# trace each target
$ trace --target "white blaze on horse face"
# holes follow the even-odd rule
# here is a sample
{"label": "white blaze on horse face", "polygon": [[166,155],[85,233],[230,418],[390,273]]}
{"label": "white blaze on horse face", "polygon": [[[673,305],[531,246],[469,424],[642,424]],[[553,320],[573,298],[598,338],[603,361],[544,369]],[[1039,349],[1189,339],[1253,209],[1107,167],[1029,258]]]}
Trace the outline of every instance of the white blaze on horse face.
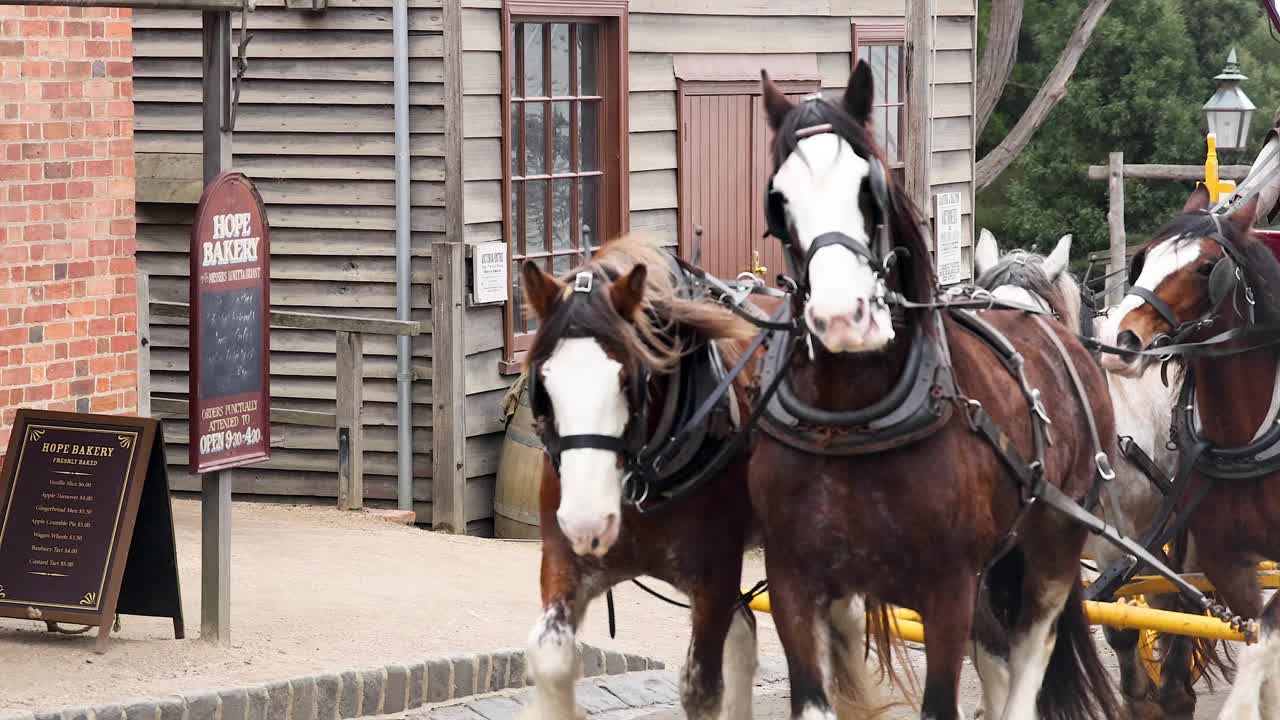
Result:
{"label": "white blaze on horse face", "polygon": [[[621,437],[627,424],[628,408],[621,381],[622,364],[607,355],[597,341],[591,338],[569,338],[561,341],[542,368],[542,382],[553,408],[557,433],[561,436],[591,434]],[[581,448],[561,452],[560,471],[561,497],[557,517],[561,529],[579,555],[604,556],[617,539],[619,532],[622,490],[622,470],[617,454],[609,450]]]}
{"label": "white blaze on horse face", "polygon": [[[796,149],[779,168],[773,179],[773,187],[783,194],[799,247],[805,254],[816,237],[829,233],[839,233],[867,246],[871,243],[859,201],[862,187],[870,172],[869,162],[858,155],[847,142],[833,133],[822,133],[799,140]],[[866,259],[837,246],[819,248],[808,267],[810,295],[804,311],[809,328],[830,352],[867,352],[883,349],[894,337],[889,308],[877,302],[884,285]]]}
{"label": "white blaze on horse face", "polygon": [[[1147,251],[1141,272],[1134,286],[1143,288],[1155,294],[1158,287],[1167,279],[1198,259],[1202,251],[1201,241],[1176,236],[1156,245]],[[1112,312],[1100,335],[1101,342],[1115,346],[1126,317],[1147,302],[1135,294],[1127,294]],[[1102,362],[1104,369],[1129,377],[1137,377],[1144,364],[1138,359],[1128,359],[1109,353],[1103,353]],[[1138,337],[1141,344],[1144,348],[1152,341],[1152,337]]]}

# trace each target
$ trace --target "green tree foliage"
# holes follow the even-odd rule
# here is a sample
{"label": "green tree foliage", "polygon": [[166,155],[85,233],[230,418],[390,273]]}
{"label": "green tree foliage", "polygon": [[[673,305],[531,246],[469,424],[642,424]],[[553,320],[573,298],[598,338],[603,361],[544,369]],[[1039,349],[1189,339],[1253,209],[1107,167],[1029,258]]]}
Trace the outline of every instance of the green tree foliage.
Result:
{"label": "green tree foliage", "polygon": [[[1280,104],[1280,43],[1272,38],[1265,15],[1257,0],[1128,0],[1112,4],[1068,86],[1068,94],[1006,174],[978,198],[978,223],[993,230],[1002,245],[1049,250],[1060,235],[1073,232],[1078,251],[1104,249],[1108,243],[1106,183],[1085,180],[1087,165],[1106,165],[1110,151],[1124,151],[1126,163],[1203,164],[1205,149],[1201,106],[1214,92],[1213,76],[1220,72],[1231,46],[1238,47],[1243,72],[1250,77],[1243,87],[1257,105],[1249,151],[1219,154],[1221,164],[1250,164]],[[1021,115],[1056,61],[1087,0],[1027,0],[1017,64],[995,114],[979,142],[979,156],[994,146]],[[1178,211],[1192,187],[1191,183],[1128,180],[1125,186],[1126,225],[1131,243],[1139,241]]]}

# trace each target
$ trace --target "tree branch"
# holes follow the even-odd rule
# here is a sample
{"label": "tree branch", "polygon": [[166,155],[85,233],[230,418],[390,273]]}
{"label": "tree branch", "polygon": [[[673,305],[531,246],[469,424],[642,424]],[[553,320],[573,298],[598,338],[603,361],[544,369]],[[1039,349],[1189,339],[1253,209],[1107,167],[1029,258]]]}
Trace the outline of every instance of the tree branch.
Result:
{"label": "tree branch", "polygon": [[1016,57],[1025,0],[992,0],[986,44],[979,61],[975,119],[975,135],[981,136],[1008,82]]}
{"label": "tree branch", "polygon": [[975,171],[975,185],[977,190],[985,189],[1008,167],[1029,142],[1051,112],[1066,94],[1067,85],[1091,39],[1093,33],[1101,19],[1111,4],[1112,0],[1090,0],[1057,62],[1034,99],[1015,126],[999,144],[977,163]]}

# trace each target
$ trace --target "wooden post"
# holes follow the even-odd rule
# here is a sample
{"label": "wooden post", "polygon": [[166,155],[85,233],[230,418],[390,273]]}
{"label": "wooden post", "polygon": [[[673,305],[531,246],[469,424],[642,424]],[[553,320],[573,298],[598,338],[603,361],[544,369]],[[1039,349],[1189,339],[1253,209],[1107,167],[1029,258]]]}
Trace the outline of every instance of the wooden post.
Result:
{"label": "wooden post", "polygon": [[[202,530],[201,605],[201,640],[225,645],[230,643],[230,620],[229,605],[230,577],[231,477],[226,471],[203,474],[202,481],[201,525]],[[203,42],[203,174],[206,185],[215,177],[232,166],[232,130],[230,122],[231,90],[231,17],[229,12],[206,12],[202,14]]]}
{"label": "wooden post", "polygon": [[363,386],[363,337],[360,333],[339,331],[337,337],[337,418],[339,494],[337,507],[344,510],[357,510],[363,508],[363,443],[362,420]]}
{"label": "wooden post", "polygon": [[465,489],[466,475],[463,461],[465,456],[465,345],[463,333],[465,282],[465,243],[433,242],[434,285],[432,289],[433,347],[432,403],[433,423],[432,529],[459,534],[466,534]]}
{"label": "wooden post", "polygon": [[904,154],[906,165],[906,191],[926,222],[932,211],[930,199],[931,129],[931,28],[930,0],[907,0],[906,32],[908,61],[907,90],[907,124]]}
{"label": "wooden post", "polygon": [[[1109,199],[1108,221],[1110,242],[1109,246],[1110,258],[1106,269],[1109,274],[1127,266],[1124,215],[1124,167],[1123,152],[1111,152],[1109,158],[1109,185],[1108,189]],[[1114,289],[1110,292],[1106,300],[1108,306],[1116,305],[1121,301],[1127,289],[1125,279],[1121,277],[1118,282],[1110,281]]]}
{"label": "wooden post", "polygon": [[138,336],[136,379],[137,414],[141,417],[151,417],[150,374],[150,346],[151,340],[150,323],[149,277],[146,272],[139,271],[136,276],[136,324]]}

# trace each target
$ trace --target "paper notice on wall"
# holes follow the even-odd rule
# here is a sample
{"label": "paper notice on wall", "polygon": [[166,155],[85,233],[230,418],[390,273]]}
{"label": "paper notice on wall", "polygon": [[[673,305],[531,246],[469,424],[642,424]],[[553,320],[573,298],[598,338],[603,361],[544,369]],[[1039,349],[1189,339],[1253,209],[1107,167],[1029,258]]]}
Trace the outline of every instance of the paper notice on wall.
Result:
{"label": "paper notice on wall", "polygon": [[473,276],[472,280],[473,296],[473,303],[477,304],[506,301],[507,297],[508,280],[507,267],[507,246],[504,240],[486,243],[476,244],[473,251]]}
{"label": "paper notice on wall", "polygon": [[961,246],[962,231],[961,218],[961,195],[958,191],[935,194],[935,208],[936,264],[939,283],[944,286],[960,282],[964,277]]}

